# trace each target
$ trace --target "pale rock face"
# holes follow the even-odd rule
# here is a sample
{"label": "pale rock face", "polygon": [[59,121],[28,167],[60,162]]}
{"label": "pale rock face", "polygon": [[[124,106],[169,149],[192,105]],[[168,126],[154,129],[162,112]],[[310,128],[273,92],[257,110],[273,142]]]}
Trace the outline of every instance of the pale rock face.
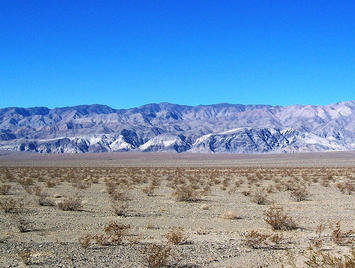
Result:
{"label": "pale rock face", "polygon": [[45,153],[73,153],[123,151],[159,151],[182,152],[217,153],[253,153],[286,152],[336,151],[355,150],[355,101],[349,101],[325,106],[303,105],[294,105],[286,107],[263,105],[256,105],[222,104],[191,106],[177,105],[168,103],[150,104],[135,108],[123,110],[116,110],[104,105],[87,105],[50,109],[44,107],[26,108],[8,108],[0,109],[0,150],[27,151]]}

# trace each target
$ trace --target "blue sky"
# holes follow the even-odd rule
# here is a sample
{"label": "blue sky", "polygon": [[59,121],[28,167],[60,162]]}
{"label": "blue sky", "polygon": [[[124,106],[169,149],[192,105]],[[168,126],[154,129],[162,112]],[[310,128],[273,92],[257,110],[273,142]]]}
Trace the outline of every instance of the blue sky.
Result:
{"label": "blue sky", "polygon": [[56,107],[98,103],[117,108],[127,108],[155,102],[168,102],[192,105],[226,102],[232,103],[285,105],[296,104],[326,104],[355,99],[355,1],[285,0],[269,1],[225,1],[221,0],[211,1],[158,0],[94,1],[39,0],[33,1],[0,1],[0,107],[15,106],[31,107],[36,106]]}

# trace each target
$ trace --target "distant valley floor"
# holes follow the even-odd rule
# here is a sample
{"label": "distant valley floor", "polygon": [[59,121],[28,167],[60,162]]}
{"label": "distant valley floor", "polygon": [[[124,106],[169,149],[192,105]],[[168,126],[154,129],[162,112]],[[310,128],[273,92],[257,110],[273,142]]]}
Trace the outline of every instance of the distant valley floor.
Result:
{"label": "distant valley floor", "polygon": [[46,166],[101,167],[199,167],[355,167],[355,151],[341,152],[302,153],[284,154],[210,154],[188,153],[143,153],[139,152],[101,153],[73,154],[47,154],[0,151],[0,166]]}

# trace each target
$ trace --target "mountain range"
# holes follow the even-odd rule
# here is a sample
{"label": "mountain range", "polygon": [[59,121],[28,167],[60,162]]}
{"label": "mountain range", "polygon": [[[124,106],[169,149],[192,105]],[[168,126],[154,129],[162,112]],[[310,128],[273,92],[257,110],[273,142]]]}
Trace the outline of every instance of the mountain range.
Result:
{"label": "mountain range", "polygon": [[23,151],[46,153],[75,153],[121,151],[140,151],[147,152],[158,151],[181,152],[210,153],[264,153],[273,152],[280,153],[326,151],[343,151],[355,149],[355,101],[348,101],[324,106],[318,105],[300,105],[282,106],[230,104],[226,103],[207,105],[190,106],[167,103],[149,104],[129,109],[116,109],[103,105],[84,105],[51,109],[44,107],[23,108],[11,107],[0,109],[0,150]]}

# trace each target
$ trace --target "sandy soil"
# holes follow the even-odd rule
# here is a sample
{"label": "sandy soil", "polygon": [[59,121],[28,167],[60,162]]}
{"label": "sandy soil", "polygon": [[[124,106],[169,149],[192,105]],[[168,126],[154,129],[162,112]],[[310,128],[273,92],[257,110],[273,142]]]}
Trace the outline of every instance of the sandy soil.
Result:
{"label": "sandy soil", "polygon": [[[11,199],[25,206],[9,212],[0,211],[0,267],[14,267],[28,265],[35,267],[147,267],[146,257],[153,252],[154,244],[171,250],[166,264],[172,267],[283,267],[291,267],[290,262],[299,267],[306,267],[309,245],[316,249],[314,254],[328,253],[335,256],[346,255],[355,244],[355,235],[348,230],[355,230],[355,153],[302,154],[294,155],[242,155],[144,154],[42,155],[30,154],[9,154],[5,152],[0,155],[1,188],[7,184],[11,187],[7,193],[0,195],[1,204]],[[266,212],[273,206],[282,207],[285,214],[295,222],[295,227],[288,230],[274,230],[266,221]],[[116,243],[104,229],[109,223],[114,222],[131,226],[122,233],[122,240]],[[68,197],[77,198],[83,206],[75,211],[64,211],[57,206]],[[86,250],[78,241],[87,234],[92,237],[103,234],[108,238],[107,245],[100,245],[92,238]],[[165,234],[173,230],[177,234],[182,233],[184,238],[176,245],[170,243]],[[250,231],[255,231],[267,238],[263,241],[251,240]],[[179,197],[189,192],[196,200],[178,201]],[[52,202],[54,206],[44,206],[39,203],[40,198]],[[122,206],[121,215],[117,216],[112,208]],[[281,237],[276,242],[271,240],[274,235]],[[295,199],[305,193],[302,202]],[[337,230],[335,225],[339,220],[341,229]]]}

